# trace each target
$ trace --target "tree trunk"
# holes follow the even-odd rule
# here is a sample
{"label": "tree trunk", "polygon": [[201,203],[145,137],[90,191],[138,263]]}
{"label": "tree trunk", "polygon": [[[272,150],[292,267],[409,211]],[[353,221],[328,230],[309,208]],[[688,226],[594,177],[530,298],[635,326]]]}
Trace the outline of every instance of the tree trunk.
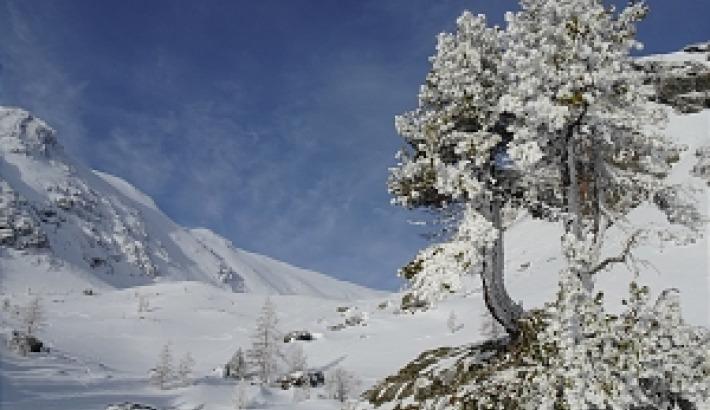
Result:
{"label": "tree trunk", "polygon": [[501,211],[501,204],[497,201],[492,201],[489,217],[494,226],[498,231],[498,235],[492,248],[485,256],[481,275],[482,279],[484,300],[487,307],[493,316],[506,330],[512,337],[519,333],[518,319],[520,319],[524,313],[523,307],[514,302],[509,295],[506,289],[504,279],[504,248],[503,227]]}
{"label": "tree trunk", "polygon": [[[577,157],[576,146],[574,136],[575,129],[579,126],[581,120],[586,112],[586,107],[575,122],[568,127],[565,137],[561,158],[561,176],[564,195],[563,199],[563,203],[566,215],[564,228],[566,233],[571,233],[579,241],[583,241],[583,220],[579,178],[577,166]],[[588,269],[581,269],[575,268],[573,273],[579,277],[587,291],[591,293],[593,289],[593,283],[591,275]]]}

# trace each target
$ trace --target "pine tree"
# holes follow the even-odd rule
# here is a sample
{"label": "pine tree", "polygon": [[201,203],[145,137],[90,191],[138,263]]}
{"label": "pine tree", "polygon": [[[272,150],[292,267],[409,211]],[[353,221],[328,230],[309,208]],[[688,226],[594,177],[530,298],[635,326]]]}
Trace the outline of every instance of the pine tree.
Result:
{"label": "pine tree", "polygon": [[[603,308],[603,295],[594,295],[594,275],[612,265],[631,260],[634,247],[654,233],[659,239],[679,237],[631,225],[626,218],[630,211],[642,204],[655,205],[667,215],[669,222],[687,227],[689,236],[697,235],[703,219],[695,208],[678,195],[679,186],[669,185],[665,179],[672,165],[672,153],[677,152],[664,133],[665,115],[661,108],[650,103],[652,90],[645,85],[643,76],[632,68],[630,51],[639,44],[634,40],[635,24],[646,15],[646,5],[636,1],[620,12],[606,8],[599,0],[522,0],[519,13],[509,13],[503,62],[509,87],[500,100],[501,109],[511,114],[509,129],[514,135],[508,151],[524,179],[548,175],[539,185],[556,194],[541,198],[550,220],[561,219],[564,231],[561,245],[567,264],[560,277],[560,288],[546,335],[557,353],[550,366],[558,370],[549,373],[549,383],[563,385],[562,395],[565,405],[572,409],[601,408],[627,408],[656,402],[655,396],[667,396],[670,388],[665,385],[661,362],[646,360],[653,349],[646,344],[653,339],[653,315],[642,312],[646,303],[638,287],[632,285],[629,311],[622,322],[622,329],[614,329],[618,322],[608,317]],[[600,252],[606,230],[612,226],[628,234],[618,255],[603,258]],[[526,202],[541,201],[535,190],[524,191]],[[692,377],[687,376],[682,383],[693,384]],[[692,396],[696,386],[683,391]]]}
{"label": "pine tree", "polygon": [[[620,317],[605,313],[602,294],[594,294],[594,275],[617,263],[634,263],[633,249],[649,239],[684,241],[697,237],[705,221],[681,186],[670,184],[666,178],[679,152],[663,131],[666,111],[651,102],[654,92],[632,66],[631,50],[641,45],[634,39],[636,23],[647,14],[646,4],[634,1],[621,11],[605,7],[601,0],[521,0],[521,10],[506,16],[508,26],[504,33],[485,28],[485,19],[465,13],[459,20],[457,34],[440,36],[432,71],[420,94],[419,109],[397,118],[397,129],[410,146],[400,154],[400,163],[391,171],[389,187],[396,203],[411,208],[431,208],[445,219],[444,242],[425,249],[399,273],[410,281],[413,298],[432,302],[461,287],[461,274],[481,267],[485,302],[492,315],[515,337],[524,324],[525,337],[511,339],[523,347],[525,366],[509,369],[492,366],[491,373],[459,393],[476,401],[474,408],[510,407],[570,410],[652,408],[702,408],[710,399],[710,338],[706,330],[684,325],[672,292],[664,293],[653,309],[649,306],[647,289],[632,282],[627,310]],[[519,306],[511,302],[502,284],[502,225],[497,214],[503,205],[526,210],[530,216],[563,224],[561,250],[567,265],[560,274],[558,298],[544,310],[525,316]],[[678,230],[657,230],[630,224],[628,214],[641,205],[657,207]],[[623,235],[620,252],[608,257],[600,252],[607,231],[612,228]],[[515,374],[525,382],[511,385],[509,374]],[[476,33],[477,43],[466,41],[466,33]],[[487,54],[479,52],[487,44],[496,44]],[[454,396],[442,399],[447,404]]]}
{"label": "pine tree", "polygon": [[165,344],[161,351],[157,365],[151,371],[151,382],[161,389],[166,389],[174,379],[175,375],[172,352],[169,344]]}
{"label": "pine tree", "polygon": [[278,320],[275,307],[268,296],[257,319],[255,332],[252,338],[252,347],[247,352],[248,359],[251,365],[256,368],[259,377],[263,383],[267,384],[271,382],[278,369],[278,359],[281,355],[280,347],[281,343],[281,334],[278,329]]}
{"label": "pine tree", "polygon": [[[521,178],[539,179],[539,174],[552,176],[538,184],[555,193],[543,205],[562,222],[565,232],[562,245],[572,274],[578,276],[588,294],[593,288],[593,275],[615,262],[625,261],[634,247],[648,234],[648,230],[627,226],[626,215],[642,203],[653,204],[666,213],[670,222],[690,229],[692,236],[702,227],[703,216],[681,195],[681,187],[669,184],[666,179],[678,150],[663,131],[666,119],[663,109],[650,103],[654,90],[644,83],[644,75],[633,69],[630,51],[640,45],[635,39],[635,24],[647,14],[647,6],[642,2],[635,2],[620,12],[607,8],[598,0],[575,0],[562,3],[550,0],[523,0],[519,13],[509,13],[503,61],[508,88],[500,100],[501,109],[511,114],[509,129],[514,136],[509,145],[509,154],[522,171]],[[601,260],[600,250],[606,230],[613,225],[631,232],[620,256]],[[524,192],[530,202],[539,198],[533,190]]]}
{"label": "pine tree", "polygon": [[441,34],[438,39],[436,56],[432,57],[432,68],[419,94],[419,108],[395,118],[396,129],[408,145],[398,153],[399,164],[391,169],[388,185],[394,203],[409,208],[422,208],[434,211],[443,227],[440,241],[420,251],[413,261],[398,272],[410,282],[410,292],[404,301],[432,303],[451,292],[461,290],[462,274],[479,272],[482,278],[485,301],[494,316],[512,333],[517,332],[517,320],[522,314],[522,308],[513,302],[506,291],[503,278],[503,224],[501,209],[516,202],[516,192],[522,189],[511,174],[505,150],[511,136],[506,130],[508,115],[497,108],[504,86],[500,72],[501,40],[499,29],[486,27],[486,17],[465,12],[457,21],[457,31],[453,34]]}

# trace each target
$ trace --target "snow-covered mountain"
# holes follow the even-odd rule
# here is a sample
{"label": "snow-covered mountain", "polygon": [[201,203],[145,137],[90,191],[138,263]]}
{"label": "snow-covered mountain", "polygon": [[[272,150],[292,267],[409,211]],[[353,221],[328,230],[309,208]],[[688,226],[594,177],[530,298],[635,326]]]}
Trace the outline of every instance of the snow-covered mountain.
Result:
{"label": "snow-covered mountain", "polygon": [[23,109],[0,107],[0,277],[4,292],[30,288],[40,290],[65,291],[89,288],[122,288],[162,281],[199,281],[235,291],[262,294],[293,294],[338,299],[351,299],[372,296],[374,291],[235,248],[229,241],[206,229],[187,229],[178,225],[159,210],[153,200],[120,178],[89,169],[66,154],[58,141],[55,131],[43,121]]}

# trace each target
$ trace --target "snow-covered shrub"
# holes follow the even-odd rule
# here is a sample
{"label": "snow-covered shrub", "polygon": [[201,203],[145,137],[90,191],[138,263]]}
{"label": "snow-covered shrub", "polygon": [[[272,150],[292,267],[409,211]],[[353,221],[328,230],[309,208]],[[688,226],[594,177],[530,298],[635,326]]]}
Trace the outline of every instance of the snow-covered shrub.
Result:
{"label": "snow-covered shrub", "polygon": [[707,184],[710,185],[710,146],[705,146],[697,149],[695,154],[697,158],[697,162],[691,170],[691,174],[697,177],[701,178],[706,181]]}
{"label": "snow-covered shrub", "polygon": [[284,360],[287,366],[287,373],[302,372],[307,369],[307,358],[303,349],[300,344],[295,344],[291,345],[284,355]]}
{"label": "snow-covered shrub", "polygon": [[461,329],[463,326],[458,323],[458,319],[455,313],[456,312],[452,310],[449,315],[447,319],[447,327],[450,333],[454,333]]}
{"label": "snow-covered shrub", "polygon": [[368,400],[375,405],[408,403],[406,409],[458,409],[495,410],[499,409],[574,410],[672,410],[676,405],[683,409],[704,410],[710,401],[710,335],[707,329],[687,325],[681,317],[677,290],[668,290],[662,293],[654,303],[649,302],[648,289],[632,282],[624,311],[618,315],[607,314],[603,306],[603,294],[589,297],[577,275],[563,274],[557,299],[543,310],[531,311],[521,322],[522,334],[510,344],[503,339],[457,348],[442,348],[427,352],[401,370],[399,374],[390,377],[366,393]]}
{"label": "snow-covered shrub", "polygon": [[325,382],[327,389],[331,398],[335,399],[343,403],[356,395],[361,382],[360,381],[355,374],[341,367],[337,367],[327,374]]}
{"label": "snow-covered shrub", "polygon": [[139,314],[142,313],[149,311],[149,304],[150,304],[148,295],[136,293],[136,296],[138,300],[137,305],[137,311]]}
{"label": "snow-covered shrub", "polygon": [[23,356],[26,356],[32,353],[48,352],[49,350],[42,341],[33,335],[18,331],[12,331],[11,337],[8,341],[8,347],[12,350]]}

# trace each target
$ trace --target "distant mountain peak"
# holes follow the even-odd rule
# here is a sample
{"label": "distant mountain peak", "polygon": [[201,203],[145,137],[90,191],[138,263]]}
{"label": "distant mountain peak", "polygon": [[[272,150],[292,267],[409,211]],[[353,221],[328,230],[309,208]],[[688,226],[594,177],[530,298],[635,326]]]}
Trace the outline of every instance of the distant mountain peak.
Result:
{"label": "distant mountain peak", "polygon": [[[43,121],[24,109],[0,107],[0,244],[0,279],[11,287],[60,290],[80,286],[129,287],[159,281],[195,281],[208,283],[237,292],[304,295],[340,299],[350,299],[374,295],[374,291],[264,257],[236,249],[231,242],[206,229],[189,230],[178,225],[160,211],[152,199],[121,178],[89,169],[68,157],[57,140],[55,131]],[[63,280],[48,281],[52,275]]]}
{"label": "distant mountain peak", "polygon": [[19,153],[30,155],[48,155],[51,149],[57,147],[56,132],[43,121],[25,110],[18,108],[4,107],[0,107],[0,145],[4,152]]}

